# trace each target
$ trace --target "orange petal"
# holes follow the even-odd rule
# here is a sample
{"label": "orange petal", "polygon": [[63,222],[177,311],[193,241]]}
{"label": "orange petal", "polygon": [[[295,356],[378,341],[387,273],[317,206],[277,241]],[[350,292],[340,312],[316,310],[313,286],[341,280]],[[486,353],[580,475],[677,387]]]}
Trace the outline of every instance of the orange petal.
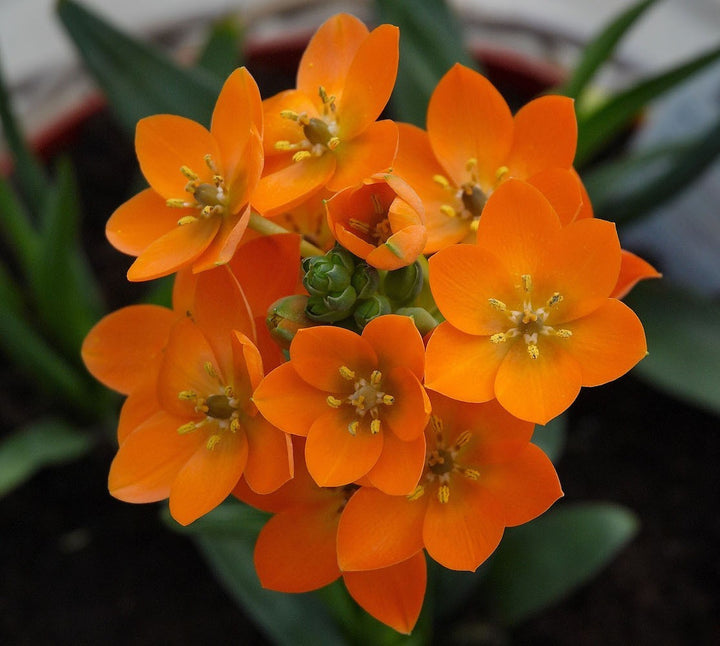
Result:
{"label": "orange petal", "polygon": [[495,398],[495,380],[498,369],[510,345],[506,343],[492,344],[488,337],[469,335],[455,329],[448,322],[440,324],[434,331],[428,343],[426,355],[426,371],[425,386],[455,399],[472,402],[484,402]]}
{"label": "orange petal", "polygon": [[362,336],[374,349],[378,358],[378,369],[385,372],[394,366],[404,366],[410,370],[421,380],[424,373],[424,346],[422,338],[410,317],[397,315],[384,315],[373,319],[366,325],[362,332]]}
{"label": "orange petal", "polygon": [[469,68],[457,64],[448,71],[435,88],[429,103],[427,119],[427,130],[434,153],[457,187],[470,178],[465,166],[473,158],[477,163],[476,170],[479,182],[486,191],[495,184],[497,168],[503,164],[512,142],[513,120],[509,108],[500,94],[486,78]]}
{"label": "orange petal", "polygon": [[653,278],[659,278],[663,275],[646,261],[634,254],[624,249],[621,252],[621,264],[619,276],[611,297],[621,299],[625,297],[637,283],[641,280]]}
{"label": "orange petal", "polygon": [[461,477],[454,477],[451,482],[448,502],[440,502],[436,495],[429,495],[427,509],[423,529],[423,535],[425,546],[429,555],[440,564],[450,569],[474,571],[488,558],[498,545],[504,532],[503,509],[499,502],[489,493],[476,483]]}
{"label": "orange petal", "polygon": [[401,633],[408,635],[412,632],[422,608],[427,581],[425,558],[423,553],[419,553],[405,561],[385,569],[362,572],[345,572],[343,577],[347,590],[356,602],[367,612],[375,618]]}
{"label": "orange petal", "polygon": [[387,241],[381,244],[367,255],[366,260],[370,265],[382,270],[395,270],[412,264],[422,252],[427,240],[427,232],[424,225],[413,225],[398,231],[389,237]]}
{"label": "orange petal", "polygon": [[582,210],[584,199],[582,185],[578,175],[574,171],[561,168],[551,168],[539,172],[530,177],[527,181],[538,189],[548,200],[560,219],[562,225],[565,226],[574,220]]}
{"label": "orange petal", "polygon": [[358,334],[344,328],[329,326],[316,326],[299,330],[293,339],[290,348],[290,357],[297,374],[313,387],[329,393],[353,392],[353,383],[341,375],[340,368],[347,367],[359,377],[368,378],[377,365],[377,356],[370,344]]}
{"label": "orange petal", "polygon": [[373,30],[361,43],[349,68],[344,88],[337,104],[339,135],[341,140],[354,138],[378,118],[390,98],[396,79],[399,56],[399,31],[396,26],[384,24]]}
{"label": "orange petal", "polygon": [[199,177],[201,182],[211,182],[213,175],[205,160],[206,155],[210,155],[217,163],[222,159],[217,142],[206,128],[192,120],[175,115],[163,114],[144,118],[139,121],[136,128],[135,145],[139,163],[143,174],[152,188],[165,199],[179,199],[188,195],[185,189],[188,180],[181,171],[182,166],[186,166]]}
{"label": "orange petal", "polygon": [[216,507],[229,495],[242,475],[248,452],[248,443],[244,433],[223,432],[221,440],[210,450],[203,442],[198,448],[195,453],[179,472],[171,488],[169,510],[174,519],[182,525],[187,525]]}
{"label": "orange petal", "polygon": [[337,160],[337,167],[334,174],[327,182],[327,187],[330,191],[337,192],[351,186],[358,184],[368,177],[388,169],[392,166],[397,150],[398,135],[395,123],[389,120],[373,122],[361,133],[350,140],[343,140],[333,153]]}
{"label": "orange petal", "polygon": [[247,206],[240,212],[220,218],[221,224],[211,242],[198,259],[193,262],[192,269],[195,273],[202,272],[224,264],[228,263],[234,254],[247,228],[251,212],[251,207]]}
{"label": "orange petal", "polygon": [[403,561],[422,550],[423,545],[422,532],[426,506],[424,497],[413,501],[404,496],[391,496],[369,487],[362,487],[351,497],[341,515],[337,536],[338,563],[343,571],[372,570],[389,566]]}
{"label": "orange petal", "polygon": [[507,313],[491,305],[489,299],[496,299],[504,303],[511,309],[519,304],[518,290],[515,285],[516,278],[508,272],[505,263],[490,251],[477,245],[459,244],[440,250],[429,259],[429,281],[434,300],[443,316],[456,328],[469,334],[490,335],[507,330],[510,325]]}
{"label": "orange petal", "polygon": [[122,444],[126,437],[139,426],[152,417],[161,408],[158,400],[156,387],[157,375],[159,366],[154,366],[147,371],[148,375],[142,386],[134,390],[126,399],[122,406],[119,416],[117,434],[118,443]]}
{"label": "orange petal", "polygon": [[603,384],[622,376],[648,354],[643,325],[633,311],[621,302],[614,299],[607,299],[605,304],[587,316],[566,325],[572,333],[567,346],[567,352],[572,355],[582,369],[582,385],[591,386]]}
{"label": "orange petal", "polygon": [[268,521],[259,534],[254,553],[254,563],[262,587],[283,592],[304,592],[317,589],[330,583],[340,576],[335,549],[339,500],[335,506],[289,509],[276,515]]}
{"label": "orange petal", "polygon": [[220,218],[216,217],[202,218],[190,223],[177,226],[150,244],[137,258],[128,271],[127,278],[131,281],[141,281],[154,279],[167,275],[192,262],[201,255],[211,243],[221,224]]}
{"label": "orange petal", "polygon": [[514,526],[530,521],[544,512],[558,499],[563,495],[559,480],[552,463],[538,447],[529,443],[523,452],[514,459],[506,463],[490,465],[483,465],[480,485],[491,492],[494,497],[503,505],[505,526]]}
{"label": "orange petal", "polygon": [[368,36],[368,29],[358,18],[346,13],[340,13],[330,18],[320,26],[305,49],[299,66],[297,78],[297,88],[311,96],[317,95],[319,87],[323,87],[329,96],[339,96],[342,92],[350,67],[358,49]]}
{"label": "orange petal", "polygon": [[249,445],[249,451],[247,463],[244,472],[244,478],[255,493],[266,494],[275,491],[291,478],[293,474],[292,465],[292,446],[290,437],[275,427],[259,415],[254,418],[247,418],[243,422]]}
{"label": "orange petal", "polygon": [[398,366],[384,375],[382,386],[386,393],[391,394],[395,400],[393,404],[388,406],[383,406],[380,412],[381,419],[397,437],[403,441],[410,441],[422,435],[430,414],[430,404],[427,394],[417,377],[404,366]]}
{"label": "orange petal", "polygon": [[297,373],[291,363],[285,363],[276,368],[266,376],[253,394],[253,400],[263,416],[274,425],[286,432],[298,435],[307,435],[309,428],[316,419],[330,410],[326,400],[326,394],[305,382]]}
{"label": "orange petal", "polygon": [[316,103],[310,97],[317,98],[317,86],[310,95],[298,90],[285,90],[263,101],[264,137],[264,153],[269,160],[284,154],[274,145],[279,141],[287,141],[291,143],[298,143],[304,139],[303,127],[295,120],[281,116],[286,110],[299,114],[306,113],[310,117],[320,116]]}
{"label": "orange petal", "polygon": [[549,240],[562,229],[560,220],[548,201],[539,190],[525,182],[509,179],[501,184],[492,194],[485,205],[477,230],[477,244],[489,250],[502,260],[509,271],[517,281],[522,274],[534,275],[539,258],[544,255]]}
{"label": "orange petal", "polygon": [[410,441],[402,441],[393,433],[384,433],[382,453],[373,467],[368,473],[368,477],[373,486],[384,493],[395,496],[400,496],[412,493],[417,485],[425,465],[425,439],[423,434]]}
{"label": "orange petal", "polygon": [[616,284],[621,262],[621,250],[614,224],[603,220],[593,219],[583,219],[564,227],[557,236],[546,241],[546,251],[533,277],[534,289],[533,298],[544,304],[556,292],[562,296],[562,300],[550,308],[547,324],[554,326],[586,315],[604,303]]}
{"label": "orange petal", "polygon": [[518,111],[514,119],[513,144],[506,163],[512,175],[524,179],[547,168],[558,167],[569,169],[573,162],[577,140],[577,124],[573,100],[567,97],[556,95],[541,96],[530,102]]}
{"label": "orange petal", "polygon": [[184,421],[161,411],[154,415],[126,437],[112,463],[110,469],[108,483],[109,491],[114,497],[127,502],[140,503],[153,502],[165,499],[169,496],[172,484],[180,470],[195,452],[202,439],[200,435],[188,434],[184,435],[178,434],[177,429]]}
{"label": "orange petal", "polygon": [[369,472],[380,456],[383,445],[383,433],[372,434],[361,426],[356,435],[349,433],[348,423],[356,418],[354,410],[340,409],[333,410],[317,419],[311,427],[307,437],[305,452],[307,468],[316,483],[322,487],[343,486],[352,482]]}
{"label": "orange petal", "polygon": [[135,389],[140,381],[139,374],[161,354],[167,342],[171,328],[178,315],[170,309],[153,305],[133,305],[115,311],[101,319],[90,331],[84,339],[81,350],[82,359],[90,373],[105,385],[124,394],[128,394]]}
{"label": "orange petal", "polygon": [[531,358],[524,343],[520,341],[513,343],[498,370],[495,385],[495,394],[500,404],[516,417],[543,425],[567,409],[578,395],[582,381],[582,373],[580,364],[569,351],[570,344],[563,344],[569,339],[554,339],[542,337],[538,345],[540,353],[537,359]]}
{"label": "orange petal", "polygon": [[[232,340],[233,370],[234,374],[233,383],[233,388],[235,392],[235,397],[243,399],[248,398],[258,386],[264,377],[262,357],[256,345],[245,335],[234,329],[231,334]],[[256,408],[252,405],[252,415],[256,413]]]}
{"label": "orange petal", "polygon": [[106,225],[106,235],[109,242],[118,250],[129,255],[138,256],[154,241],[158,238],[177,227],[177,222],[182,216],[195,215],[196,211],[192,209],[169,208],[166,204],[166,200],[152,189],[145,189],[118,207],[109,219]]}

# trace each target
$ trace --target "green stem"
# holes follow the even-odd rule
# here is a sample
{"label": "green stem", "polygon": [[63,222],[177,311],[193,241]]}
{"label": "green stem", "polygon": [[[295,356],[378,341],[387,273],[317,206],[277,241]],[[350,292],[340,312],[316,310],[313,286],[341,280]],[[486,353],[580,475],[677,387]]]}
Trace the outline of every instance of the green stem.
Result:
{"label": "green stem", "polygon": [[[249,224],[250,228],[264,235],[268,235],[290,233],[287,229],[256,213],[251,213]],[[324,251],[319,248],[308,241],[303,239],[300,245],[300,252],[302,257],[320,256],[324,255]]]}

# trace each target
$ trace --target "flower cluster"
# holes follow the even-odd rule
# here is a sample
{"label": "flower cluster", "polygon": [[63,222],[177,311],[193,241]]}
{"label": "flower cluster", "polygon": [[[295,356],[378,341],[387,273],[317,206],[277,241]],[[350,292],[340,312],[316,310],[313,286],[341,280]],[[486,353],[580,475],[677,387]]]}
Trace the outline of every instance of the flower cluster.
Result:
{"label": "flower cluster", "polygon": [[105,316],[86,337],[82,356],[93,376],[126,396],[118,424],[119,449],[110,469],[109,490],[118,499],[138,503],[169,499],[170,513],[184,525],[213,510],[230,494],[273,515],[261,531],[254,556],[262,585],[284,592],[310,591],[342,577],[351,596],[369,613],[401,632],[410,633],[418,617],[426,588],[426,554],[446,568],[475,571],[496,548],[506,527],[526,523],[546,510],[563,494],[552,463],[531,440],[534,429],[567,410],[581,388],[618,379],[647,353],[641,322],[619,299],[640,279],[657,275],[647,263],[621,249],[613,224],[594,219],[586,191],[572,166],[577,134],[572,101],[559,95],[535,99],[513,116],[500,94],[481,74],[457,64],[440,81],[429,104],[426,130],[379,118],[392,92],[398,63],[398,29],[386,24],[371,31],[349,14],[331,17],[312,38],[299,65],[297,87],[263,100],[250,73],[241,67],[228,78],[217,101],[210,128],[170,114],[145,118],[137,126],[136,151],[149,187],[117,209],[106,226],[110,243],[135,258],[127,274],[135,282],[175,274],[172,307],[135,304]]}

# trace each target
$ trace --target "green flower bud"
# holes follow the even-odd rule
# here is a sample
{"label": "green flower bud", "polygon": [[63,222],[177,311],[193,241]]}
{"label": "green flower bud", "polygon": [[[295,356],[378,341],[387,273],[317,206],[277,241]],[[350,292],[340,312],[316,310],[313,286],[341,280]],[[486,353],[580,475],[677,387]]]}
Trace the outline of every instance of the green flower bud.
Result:
{"label": "green flower bud", "polygon": [[314,295],[308,298],[306,309],[306,313],[310,319],[320,322],[330,323],[338,321],[349,316],[357,300],[355,289],[351,286],[348,287],[342,291],[324,296]]}
{"label": "green flower bud", "polygon": [[378,316],[391,313],[392,309],[389,301],[384,295],[376,294],[369,298],[361,300],[353,312],[353,318],[360,329],[363,329],[368,322]]}
{"label": "green flower bud", "polygon": [[411,265],[398,269],[387,272],[383,285],[383,291],[389,299],[399,305],[409,303],[420,293],[423,285],[423,272],[420,263],[416,261]]}
{"label": "green flower bud", "polygon": [[305,311],[308,299],[306,295],[294,295],[281,298],[275,302],[269,307],[266,318],[266,324],[271,335],[281,348],[288,349],[296,332],[300,329],[316,325],[308,316]]}
{"label": "green flower bud", "polygon": [[358,299],[363,299],[372,296],[377,290],[380,278],[378,270],[364,262],[359,262],[352,276],[351,283],[356,291]]}
{"label": "green flower bud", "polygon": [[420,307],[406,307],[404,308],[400,308],[395,311],[395,314],[408,316],[412,319],[420,333],[424,336],[435,328],[439,323],[428,311]]}
{"label": "green flower bud", "polygon": [[329,293],[344,291],[349,285],[355,266],[355,257],[342,247],[336,246],[324,255],[305,259],[303,263],[303,268],[306,273],[303,279],[303,284],[311,295],[323,296]]}

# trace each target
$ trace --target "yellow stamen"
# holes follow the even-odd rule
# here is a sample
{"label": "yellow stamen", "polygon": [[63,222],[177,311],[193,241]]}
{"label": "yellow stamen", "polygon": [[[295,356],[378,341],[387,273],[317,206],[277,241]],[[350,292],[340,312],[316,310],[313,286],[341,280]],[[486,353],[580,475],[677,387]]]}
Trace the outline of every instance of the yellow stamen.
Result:
{"label": "yellow stamen", "polygon": [[464,430],[458,437],[455,443],[456,450],[467,444],[472,438],[472,433],[468,430]]}
{"label": "yellow stamen", "polygon": [[448,204],[442,204],[439,208],[440,211],[444,214],[449,217],[457,217],[457,212],[453,207]]}
{"label": "yellow stamen", "polygon": [[442,485],[438,488],[437,497],[439,502],[443,504],[448,503],[450,493],[450,489],[448,485]]}
{"label": "yellow stamen", "polygon": [[199,181],[199,176],[192,171],[189,167],[182,165],[180,171],[186,178],[192,182]]}
{"label": "yellow stamen", "polygon": [[196,430],[197,426],[197,422],[189,422],[182,425],[177,429],[178,434],[182,435]]}
{"label": "yellow stamen", "polygon": [[332,136],[328,141],[326,145],[328,149],[332,151],[336,149],[340,144],[341,143],[340,139],[336,136]]}
{"label": "yellow stamen", "polygon": [[558,292],[554,292],[553,294],[548,300],[546,304],[546,307],[550,308],[563,300],[563,296]]}
{"label": "yellow stamen", "polygon": [[382,403],[386,405],[393,405],[395,401],[395,399],[392,395],[386,394],[384,394],[382,398]]}
{"label": "yellow stamen", "polygon": [[505,333],[499,332],[501,333],[497,333],[490,336],[490,342],[494,344],[504,343],[507,339],[507,335]]}
{"label": "yellow stamen", "polygon": [[375,435],[376,434],[380,432],[381,428],[381,423],[379,419],[373,419],[371,422],[370,426],[371,434]]}
{"label": "yellow stamen", "polygon": [[209,437],[206,444],[206,448],[209,450],[213,450],[218,444],[222,438],[220,434],[214,434]]}
{"label": "yellow stamen", "polygon": [[539,349],[537,345],[533,344],[528,344],[527,346],[527,350],[529,355],[531,359],[537,359],[539,356]]}
{"label": "yellow stamen", "polygon": [[466,163],[465,167],[467,172],[472,172],[477,166],[477,159],[475,158],[470,158]]}
{"label": "yellow stamen", "polygon": [[431,415],[430,422],[434,432],[437,434],[441,434],[443,430],[444,426],[441,418],[435,415]]}
{"label": "yellow stamen", "polygon": [[229,427],[231,432],[236,433],[241,427],[241,425],[238,418],[237,417],[233,417],[230,423]]}
{"label": "yellow stamen", "polygon": [[530,274],[522,274],[521,278],[523,290],[528,293],[532,291],[532,278]]}
{"label": "yellow stamen", "polygon": [[491,307],[496,310],[501,312],[505,312],[507,308],[505,303],[497,299],[493,298],[489,298],[488,300]]}
{"label": "yellow stamen", "polygon": [[373,209],[376,214],[380,215],[384,213],[384,209],[377,194],[373,193],[371,196],[371,200],[373,204]]}
{"label": "yellow stamen", "polygon": [[193,204],[183,199],[175,198],[170,199],[166,200],[166,206],[173,208],[189,208],[193,206]]}
{"label": "yellow stamen", "polygon": [[439,174],[435,174],[437,175],[433,175],[433,181],[435,182],[445,189],[448,189],[450,185],[448,179],[443,176]]}
{"label": "yellow stamen", "polygon": [[379,370],[375,370],[371,373],[370,380],[370,384],[375,387],[379,386],[381,384],[382,378],[382,374]]}
{"label": "yellow stamen", "polygon": [[217,378],[217,374],[211,362],[210,363],[209,361],[204,363],[204,368],[207,374],[212,378]]}
{"label": "yellow stamen", "polygon": [[309,158],[313,155],[313,154],[306,150],[302,150],[295,153],[292,158],[294,162],[299,162]]}
{"label": "yellow stamen", "polygon": [[292,150],[297,147],[286,140],[279,140],[274,143],[274,148],[277,150],[287,151]]}
{"label": "yellow stamen", "polygon": [[496,171],[496,179],[498,182],[502,181],[509,172],[509,168],[506,166],[500,166]]}
{"label": "yellow stamen", "polygon": [[355,372],[346,366],[342,366],[339,368],[339,372],[342,378],[350,381],[355,379]]}
{"label": "yellow stamen", "polygon": [[348,222],[349,222],[350,226],[354,228],[362,233],[367,234],[369,233],[370,229],[369,225],[361,221],[354,218],[350,218]]}
{"label": "yellow stamen", "polygon": [[407,499],[410,501],[414,501],[417,500],[424,495],[425,491],[424,487],[422,485],[418,485],[413,492],[407,495]]}
{"label": "yellow stamen", "polygon": [[470,479],[475,481],[479,480],[480,476],[480,472],[476,469],[470,468],[466,468],[462,470],[462,475]]}
{"label": "yellow stamen", "polygon": [[280,116],[285,119],[293,120],[294,121],[298,121],[299,117],[299,115],[296,111],[285,109],[287,110],[281,110],[280,112]]}
{"label": "yellow stamen", "polygon": [[567,338],[571,336],[572,336],[572,331],[567,329],[560,329],[555,332],[555,335],[561,338]]}
{"label": "yellow stamen", "polygon": [[359,428],[359,421],[355,420],[348,424],[348,431],[352,436],[356,435]]}
{"label": "yellow stamen", "polygon": [[191,400],[195,400],[197,398],[197,394],[191,390],[186,390],[178,392],[178,399],[185,401]]}
{"label": "yellow stamen", "polygon": [[177,221],[177,225],[180,226],[193,223],[198,221],[198,217],[188,215],[181,218]]}
{"label": "yellow stamen", "polygon": [[333,408],[338,408],[341,406],[342,402],[341,400],[336,398],[331,395],[327,397],[326,401],[329,406]]}

